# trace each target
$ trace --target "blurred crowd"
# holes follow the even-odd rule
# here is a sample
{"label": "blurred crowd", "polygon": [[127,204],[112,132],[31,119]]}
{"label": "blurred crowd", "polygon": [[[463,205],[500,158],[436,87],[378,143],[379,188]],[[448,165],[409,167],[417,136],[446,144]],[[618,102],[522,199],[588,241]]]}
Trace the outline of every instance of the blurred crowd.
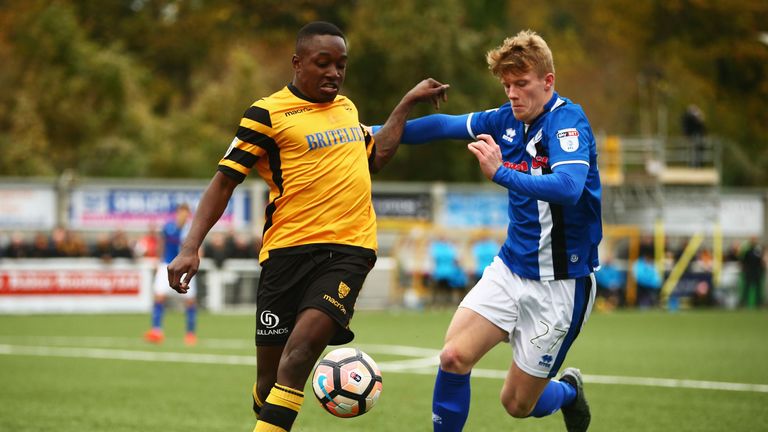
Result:
{"label": "blurred crowd", "polygon": [[[24,233],[19,231],[13,232],[0,232],[0,259],[51,258],[76,258],[91,257],[108,261],[113,259],[158,258],[162,250],[162,242],[160,234],[155,226],[150,226],[146,233],[138,234],[130,234],[120,230],[87,234],[79,231],[58,227],[49,232]],[[203,257],[211,258],[219,268],[226,259],[257,259],[262,239],[233,231],[225,232],[217,231],[208,236],[201,253]]]}
{"label": "blurred crowd", "polygon": [[[601,267],[595,274],[597,289],[596,309],[605,311],[626,307],[650,308],[703,307],[761,307],[765,304],[767,254],[764,245],[756,238],[732,240],[723,249],[721,267],[717,266],[710,239],[691,249],[695,251],[689,261],[682,258],[691,238],[682,237],[665,239],[663,253],[658,258],[653,237],[646,234],[640,238],[638,251],[630,255],[628,239],[614,242],[605,242],[600,251]],[[406,307],[456,305],[481,276],[484,269],[496,256],[503,240],[502,234],[490,231],[458,232],[427,230],[406,235],[392,252],[398,263],[398,283],[404,294]],[[672,284],[664,290],[666,281]]]}
{"label": "blurred crowd", "polygon": [[[482,231],[460,241],[443,233],[431,233],[422,245],[402,244],[396,253],[407,278],[417,277],[427,294],[424,303],[434,306],[457,304],[480,277],[485,267],[491,262],[501,246],[501,239],[489,231]],[[731,242],[724,252],[720,274],[715,276],[714,259],[711,249],[702,245],[685,268],[677,284],[670,294],[673,300],[681,299],[691,306],[761,307],[765,298],[765,279],[768,256],[764,245],[755,237]],[[108,261],[115,259],[158,258],[162,250],[162,239],[156,227],[152,226],[143,234],[127,233],[122,230],[86,234],[78,231],[58,227],[49,232],[0,232],[0,259],[51,258],[71,258],[90,257]],[[665,244],[660,272],[652,237],[646,236],[641,239],[638,259],[630,260],[626,244],[619,244],[612,250],[601,250],[601,267],[595,274],[598,292],[597,309],[606,310],[627,306],[627,274],[631,277],[635,287],[634,305],[644,309],[669,305],[662,303],[662,285],[680,259],[687,244],[687,238],[673,244]],[[200,255],[211,260],[219,269],[227,259],[257,259],[261,244],[261,238],[232,231],[214,231],[207,238]],[[414,257],[413,252],[421,249],[423,258]],[[400,285],[413,285],[407,280]]]}
{"label": "blurred crowd", "polygon": [[683,262],[684,266],[675,284],[667,293],[663,292],[664,285],[683,256],[690,239],[681,239],[675,244],[665,244],[663,258],[655,260],[655,248],[652,236],[642,237],[638,258],[630,261],[626,247],[619,246],[615,250],[603,251],[601,255],[601,267],[595,274],[598,290],[597,308],[604,310],[627,306],[627,274],[631,277],[635,287],[634,305],[643,308],[663,307],[676,308],[682,302],[690,306],[760,307],[764,304],[765,276],[768,257],[764,247],[756,237],[731,242],[723,253],[721,266],[718,273],[715,267],[715,259],[711,249],[702,244],[688,263]]}

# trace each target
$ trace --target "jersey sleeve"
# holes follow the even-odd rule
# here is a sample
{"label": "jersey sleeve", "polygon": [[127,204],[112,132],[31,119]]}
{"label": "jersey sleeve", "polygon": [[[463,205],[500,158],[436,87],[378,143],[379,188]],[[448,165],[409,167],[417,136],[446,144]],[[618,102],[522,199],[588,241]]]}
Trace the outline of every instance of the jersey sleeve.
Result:
{"label": "jersey sleeve", "polygon": [[[405,125],[401,139],[401,144],[422,144],[437,140],[450,139],[462,140],[475,139],[478,134],[491,134],[498,130],[499,118],[496,108],[485,111],[457,115],[439,114],[434,114],[407,121]],[[374,125],[371,130],[376,133],[382,125]]]}
{"label": "jersey sleeve", "polygon": [[244,114],[237,131],[236,136],[231,143],[224,156],[219,162],[217,170],[238,182],[242,182],[250,172],[258,159],[265,154],[267,146],[274,146],[275,142],[271,135],[273,133],[271,117],[268,110],[253,104]]}
{"label": "jersey sleeve", "polygon": [[487,134],[495,136],[500,129],[501,118],[502,110],[506,105],[499,108],[495,108],[480,112],[470,113],[467,122],[467,129],[471,139],[477,139],[477,135],[482,134]]}
{"label": "jersey sleeve", "polygon": [[372,132],[372,128],[361,123],[360,126],[363,135],[367,158],[368,161],[369,171],[373,172],[374,160],[375,160],[376,152],[375,140]]}
{"label": "jersey sleeve", "polygon": [[554,170],[559,166],[570,164],[583,164],[589,167],[590,161],[590,148],[594,139],[587,118],[579,106],[570,104],[552,112],[552,118],[545,130],[548,146],[550,167]]}
{"label": "jersey sleeve", "polygon": [[532,176],[506,167],[502,165],[496,172],[492,181],[508,189],[518,193],[538,200],[566,205],[574,205],[581,196],[588,173],[588,166],[580,164],[565,164],[559,169],[547,175]]}
{"label": "jersey sleeve", "polygon": [[[403,144],[422,144],[437,140],[446,139],[467,139],[471,138],[467,128],[467,119],[470,114],[456,115],[434,114],[407,121],[404,127],[400,142]],[[375,125],[371,129],[374,134],[383,126]]]}

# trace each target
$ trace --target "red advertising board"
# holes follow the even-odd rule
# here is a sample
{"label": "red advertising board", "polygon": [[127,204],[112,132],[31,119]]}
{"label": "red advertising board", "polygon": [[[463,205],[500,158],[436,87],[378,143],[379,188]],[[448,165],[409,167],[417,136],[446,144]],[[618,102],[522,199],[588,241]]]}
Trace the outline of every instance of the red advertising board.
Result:
{"label": "red advertising board", "polygon": [[77,295],[116,296],[134,296],[139,294],[142,282],[141,272],[137,270],[110,270],[0,270],[0,296]]}

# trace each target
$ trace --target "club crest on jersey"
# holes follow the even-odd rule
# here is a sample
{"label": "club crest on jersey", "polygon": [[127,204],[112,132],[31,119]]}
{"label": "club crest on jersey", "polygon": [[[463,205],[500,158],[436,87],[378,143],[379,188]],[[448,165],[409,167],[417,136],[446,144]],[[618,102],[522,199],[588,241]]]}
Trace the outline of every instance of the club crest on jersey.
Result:
{"label": "club crest on jersey", "polygon": [[342,299],[346,297],[350,291],[350,287],[347,285],[342,281],[339,285],[338,288],[338,294],[340,299]]}
{"label": "club crest on jersey", "polygon": [[577,129],[573,128],[566,129],[558,130],[556,135],[559,141],[561,147],[564,151],[569,152],[573,152],[577,150],[579,146],[579,133]]}

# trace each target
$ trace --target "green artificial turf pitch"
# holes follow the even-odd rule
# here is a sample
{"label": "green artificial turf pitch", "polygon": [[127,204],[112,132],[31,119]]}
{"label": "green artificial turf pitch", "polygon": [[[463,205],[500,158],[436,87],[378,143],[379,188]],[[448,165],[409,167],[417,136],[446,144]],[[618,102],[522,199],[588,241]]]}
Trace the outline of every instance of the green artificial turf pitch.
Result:
{"label": "green artificial turf pitch", "polygon": [[[250,391],[255,375],[255,350],[252,345],[254,316],[200,314],[198,346],[183,346],[183,315],[175,311],[166,316],[166,342],[159,346],[146,344],[141,337],[149,322],[147,315],[0,315],[0,431],[55,431],[59,432],[146,431],[252,431],[255,420],[250,410]],[[611,313],[594,313],[568,355],[563,367],[576,366],[584,372],[586,393],[592,408],[592,431],[768,431],[768,335],[768,314],[764,311],[619,311]],[[305,404],[292,430],[299,432],[354,431],[431,431],[431,401],[436,357],[453,311],[358,311],[352,326],[358,336],[353,344],[370,353],[383,369],[384,385],[381,400],[369,414],[353,419],[336,419],[322,410],[307,385]],[[505,344],[494,349],[477,365],[472,377],[472,405],[465,431],[564,431],[560,412],[545,419],[514,419],[506,415],[498,400],[503,377],[512,358],[511,347]]]}

